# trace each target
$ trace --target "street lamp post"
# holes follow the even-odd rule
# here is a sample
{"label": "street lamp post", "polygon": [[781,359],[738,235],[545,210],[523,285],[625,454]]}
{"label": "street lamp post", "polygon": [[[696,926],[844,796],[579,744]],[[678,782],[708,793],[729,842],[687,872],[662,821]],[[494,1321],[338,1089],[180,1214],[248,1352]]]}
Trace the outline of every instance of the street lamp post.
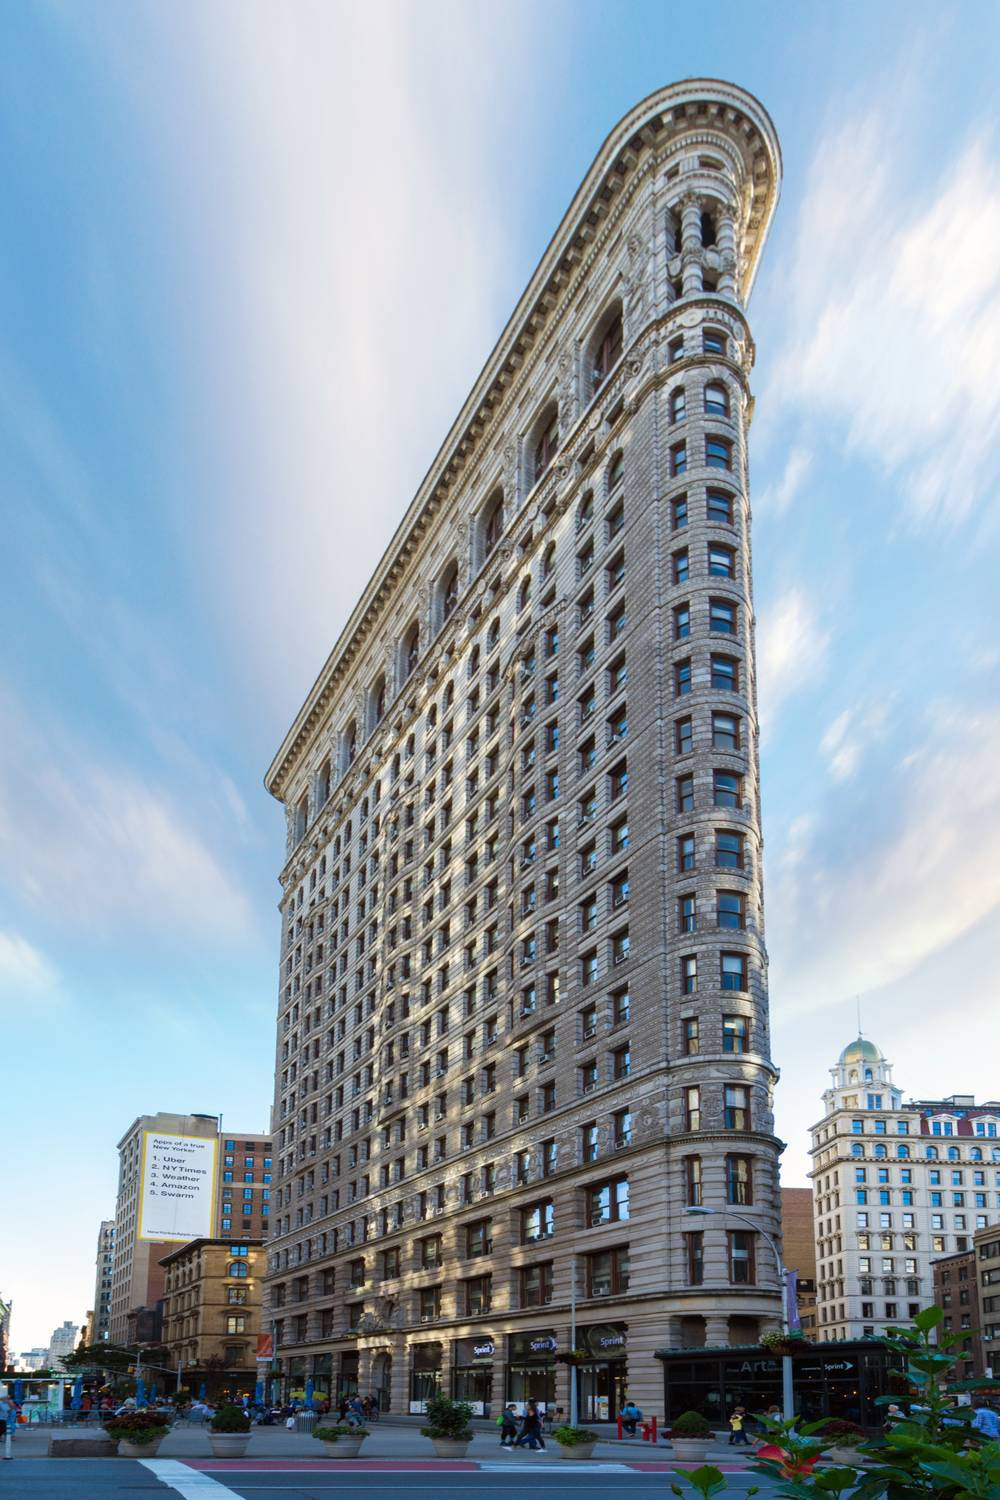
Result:
{"label": "street lamp post", "polygon": [[[576,1283],[577,1279],[576,1253],[571,1251],[571,1348],[574,1354],[577,1346],[576,1297],[577,1293]],[[570,1407],[569,1424],[574,1427],[578,1425],[578,1396],[576,1361],[572,1359],[568,1362],[568,1370],[570,1385],[569,1393]]]}
{"label": "street lamp post", "polygon": [[[739,1212],[727,1208],[721,1212],[726,1216],[737,1219],[747,1224],[766,1241],[775,1259],[781,1293],[782,1313],[782,1332],[787,1336],[789,1332],[787,1287],[789,1274],[782,1261],[780,1253],[774,1240],[755,1220]],[[784,1421],[794,1420],[794,1397],[792,1357],[786,1353],[782,1357],[782,1404]],[[715,1216],[721,1211],[705,1206],[689,1206],[685,1211],[688,1215],[705,1216]]]}

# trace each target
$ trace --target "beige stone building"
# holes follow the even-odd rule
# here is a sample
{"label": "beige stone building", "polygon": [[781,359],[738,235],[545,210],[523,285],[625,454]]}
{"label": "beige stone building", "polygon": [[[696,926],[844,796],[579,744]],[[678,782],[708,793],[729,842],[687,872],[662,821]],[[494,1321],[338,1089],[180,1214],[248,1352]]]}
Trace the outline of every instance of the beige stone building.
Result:
{"label": "beige stone building", "polygon": [[256,1337],[260,1329],[264,1256],[260,1240],[236,1241],[218,1238],[202,1238],[187,1243],[160,1259],[164,1275],[163,1304],[163,1337],[172,1367],[182,1366],[182,1383],[194,1388],[204,1380],[212,1395],[253,1393],[256,1381]]}
{"label": "beige stone building", "polygon": [[933,1260],[971,1249],[975,1233],[1000,1224],[1000,1101],[977,1103],[972,1095],[958,1094],[936,1100],[907,1100],[892,1078],[892,1065],[873,1042],[860,1036],[845,1047],[831,1073],[831,1086],[823,1093],[824,1114],[810,1132],[817,1269],[817,1326],[821,1338],[851,1340],[879,1334],[886,1326],[904,1322],[933,1300]]}
{"label": "beige stone building", "polygon": [[272,1137],[268,1134],[226,1131],[220,1135],[218,1116],[161,1112],[136,1118],[119,1143],[119,1178],[114,1228],[108,1335],[113,1343],[153,1341],[159,1337],[158,1304],[164,1292],[161,1259],[178,1241],[139,1239],[143,1135],[146,1131],[204,1138],[215,1142],[216,1157],[212,1231],[223,1238],[264,1238],[269,1224],[272,1165]]}
{"label": "beige stone building", "polygon": [[265,784],[287,809],[274,1127],[280,1198],[272,1215],[268,1308],[286,1381],[375,1390],[397,1410],[418,1407],[437,1386],[487,1405],[531,1395],[568,1406],[568,1349],[577,1347],[581,1415],[613,1418],[626,1388],[650,1412],[662,1407],[663,1377],[652,1351],[665,1345],[749,1342],[781,1316],[774,1261],[757,1230],[780,1234],[763,918],[747,442],[753,345],[745,310],[779,189],[780,147],[765,109],[739,87],[694,79],[656,92],[618,123],[600,151],[270,768]]}

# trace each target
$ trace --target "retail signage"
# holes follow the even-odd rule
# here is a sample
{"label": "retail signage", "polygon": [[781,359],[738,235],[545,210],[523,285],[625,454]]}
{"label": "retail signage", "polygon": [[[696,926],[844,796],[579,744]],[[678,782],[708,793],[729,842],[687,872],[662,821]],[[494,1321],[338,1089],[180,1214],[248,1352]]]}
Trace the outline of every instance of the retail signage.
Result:
{"label": "retail signage", "polygon": [[529,1347],[532,1352],[554,1352],[557,1347],[557,1340],[553,1337],[546,1337],[529,1340]]}
{"label": "retail signage", "polygon": [[492,1338],[473,1343],[473,1355],[477,1358],[491,1358],[495,1353],[495,1344]]}
{"label": "retail signage", "polygon": [[214,1215],[216,1180],[217,1141],[215,1137],[196,1136],[144,1131],[142,1145],[141,1189],[137,1239],[148,1241],[186,1241],[211,1236],[215,1233]]}

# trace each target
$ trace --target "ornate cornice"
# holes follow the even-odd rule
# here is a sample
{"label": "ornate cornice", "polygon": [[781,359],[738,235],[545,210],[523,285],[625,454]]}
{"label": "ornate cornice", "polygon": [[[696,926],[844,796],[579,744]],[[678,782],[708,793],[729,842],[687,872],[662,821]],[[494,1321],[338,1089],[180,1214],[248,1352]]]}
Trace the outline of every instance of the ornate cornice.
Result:
{"label": "ornate cornice", "polygon": [[[740,186],[744,204],[742,297],[747,299],[780,186],[781,160],[777,137],[768,114],[753,96],[732,84],[713,79],[697,79],[667,86],[640,103],[611,131],[573,200],[522,297],[266,774],[265,786],[281,800],[290,774],[381,618],[386,603],[407,572],[431,524],[465,472],[471,458],[481,459],[507,418],[513,397],[524,393],[520,372],[527,356],[552,330],[640,185],[664,162],[676,140],[728,143],[727,165],[732,169],[737,151],[744,176]],[[667,183],[663,199],[669,198],[672,185]]]}

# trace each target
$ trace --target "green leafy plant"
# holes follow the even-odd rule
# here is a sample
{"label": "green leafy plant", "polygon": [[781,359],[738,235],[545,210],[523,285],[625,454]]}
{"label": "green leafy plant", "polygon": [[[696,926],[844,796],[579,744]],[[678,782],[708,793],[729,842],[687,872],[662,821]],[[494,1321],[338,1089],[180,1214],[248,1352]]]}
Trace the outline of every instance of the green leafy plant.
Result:
{"label": "green leafy plant", "polygon": [[828,1419],[821,1424],[820,1431],[823,1441],[841,1448],[855,1446],[863,1442],[866,1436],[864,1430],[856,1424],[846,1420],[834,1419]]}
{"label": "green leafy plant", "polygon": [[672,1422],[670,1430],[671,1436],[686,1439],[710,1439],[712,1435],[712,1430],[707,1420],[699,1413],[692,1411],[688,1411],[681,1414],[677,1419]]}
{"label": "green leafy plant", "polygon": [[455,1401],[441,1393],[437,1393],[427,1404],[427,1425],[420,1429],[422,1434],[433,1439],[466,1442],[472,1439],[472,1431],[469,1425],[473,1407],[467,1402]]}
{"label": "green leafy plant", "polygon": [[335,1442],[343,1438],[360,1438],[369,1436],[369,1429],[359,1426],[338,1425],[320,1426],[314,1427],[312,1434],[313,1438],[326,1442]]}
{"label": "green leafy plant", "polygon": [[109,1418],[102,1425],[110,1437],[137,1445],[144,1445],[155,1441],[165,1436],[171,1425],[170,1417],[164,1413],[148,1409],[139,1409]]}
{"label": "green leafy plant", "polygon": [[[684,1485],[709,1500],[716,1496],[721,1496],[733,1493],[729,1480],[717,1467],[706,1465],[690,1472],[684,1471],[677,1476],[684,1481]],[[683,1497],[685,1491],[681,1484],[672,1482],[671,1487],[673,1494]],[[744,1492],[749,1498],[759,1493],[759,1486],[751,1486]]]}
{"label": "green leafy plant", "polygon": [[553,1429],[552,1436],[559,1445],[571,1447],[592,1443],[598,1441],[599,1435],[593,1431],[574,1425],[565,1424]]}
{"label": "green leafy plant", "polygon": [[250,1414],[241,1407],[233,1405],[224,1405],[212,1417],[209,1424],[211,1431],[224,1434],[246,1433],[250,1431],[251,1423]]}

